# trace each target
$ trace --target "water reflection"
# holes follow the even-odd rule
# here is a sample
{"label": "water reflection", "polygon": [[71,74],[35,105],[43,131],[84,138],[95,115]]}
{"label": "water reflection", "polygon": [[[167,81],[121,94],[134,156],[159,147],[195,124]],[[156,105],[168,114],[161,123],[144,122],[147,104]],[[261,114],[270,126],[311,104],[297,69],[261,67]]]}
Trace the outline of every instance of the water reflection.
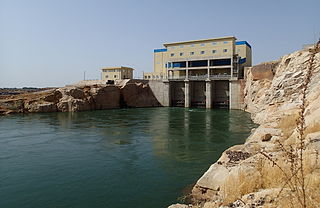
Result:
{"label": "water reflection", "polygon": [[111,207],[115,208],[130,207],[148,208],[153,207],[165,207],[174,202],[184,187],[196,181],[207,168],[220,156],[221,152],[232,145],[243,142],[254,126],[251,121],[249,115],[241,111],[173,108],[146,108],[144,109],[124,109],[71,113],[58,113],[15,115],[5,117],[0,120],[0,160],[1,166],[0,185],[0,194],[5,200],[0,200],[0,207]]}

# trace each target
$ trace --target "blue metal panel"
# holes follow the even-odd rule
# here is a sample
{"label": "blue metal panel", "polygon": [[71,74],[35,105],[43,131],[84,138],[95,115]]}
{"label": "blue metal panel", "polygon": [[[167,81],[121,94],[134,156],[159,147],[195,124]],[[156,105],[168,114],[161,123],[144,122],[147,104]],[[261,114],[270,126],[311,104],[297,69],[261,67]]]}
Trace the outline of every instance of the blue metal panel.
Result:
{"label": "blue metal panel", "polygon": [[246,62],[246,58],[243,58],[239,60],[239,64],[242,64]]}
{"label": "blue metal panel", "polygon": [[154,49],[154,53],[161,52],[166,52],[168,50],[165,48],[161,49]]}
{"label": "blue metal panel", "polygon": [[251,50],[251,45],[246,41],[236,41],[236,43],[234,44],[239,45],[245,45],[243,44],[247,45]]}

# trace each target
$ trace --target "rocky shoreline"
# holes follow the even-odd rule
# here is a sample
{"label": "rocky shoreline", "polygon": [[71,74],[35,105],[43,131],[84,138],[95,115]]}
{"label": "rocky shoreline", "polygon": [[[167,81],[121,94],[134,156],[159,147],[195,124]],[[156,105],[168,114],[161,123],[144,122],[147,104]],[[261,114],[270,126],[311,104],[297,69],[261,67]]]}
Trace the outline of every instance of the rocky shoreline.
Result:
{"label": "rocky shoreline", "polygon": [[72,85],[60,88],[31,93],[8,96],[0,100],[0,114],[4,115],[14,113],[54,112],[71,112],[93,110],[97,110],[110,109],[124,107],[151,107],[160,106],[160,105],[147,83],[139,80],[126,80],[115,85],[98,84],[86,85]]}
{"label": "rocky shoreline", "polygon": [[[253,121],[261,126],[252,131],[252,133],[243,145],[236,145],[226,150],[217,162],[212,165],[197,182],[192,191],[193,203],[189,205],[179,204],[171,205],[170,208],[201,207],[207,208],[230,207],[304,207],[303,202],[308,207],[320,207],[320,164],[319,160],[320,142],[320,43],[318,47],[295,52],[283,57],[278,61],[261,64],[253,67],[246,72],[245,97],[245,110],[251,113]],[[297,128],[297,123],[303,116],[303,123],[302,129]],[[308,182],[301,189],[302,179]],[[306,77],[310,68],[310,80]],[[303,134],[299,141],[299,134],[302,130]],[[304,172],[299,176],[302,166]],[[305,200],[301,195],[305,193]],[[302,154],[304,159],[299,159]],[[302,117],[300,112],[304,112]],[[297,154],[301,150],[301,155]],[[302,162],[299,167],[299,161]]]}

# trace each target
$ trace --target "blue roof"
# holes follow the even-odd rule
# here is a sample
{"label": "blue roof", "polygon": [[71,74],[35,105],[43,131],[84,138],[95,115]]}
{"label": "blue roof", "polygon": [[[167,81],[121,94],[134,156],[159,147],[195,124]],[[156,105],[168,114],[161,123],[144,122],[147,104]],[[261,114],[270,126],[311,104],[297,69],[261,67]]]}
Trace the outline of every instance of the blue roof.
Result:
{"label": "blue roof", "polygon": [[154,53],[161,52],[166,52],[168,50],[165,48],[161,49],[154,49]]}
{"label": "blue roof", "polygon": [[243,44],[247,45],[251,50],[251,45],[246,41],[236,41],[236,43],[234,44],[239,45],[245,45]]}

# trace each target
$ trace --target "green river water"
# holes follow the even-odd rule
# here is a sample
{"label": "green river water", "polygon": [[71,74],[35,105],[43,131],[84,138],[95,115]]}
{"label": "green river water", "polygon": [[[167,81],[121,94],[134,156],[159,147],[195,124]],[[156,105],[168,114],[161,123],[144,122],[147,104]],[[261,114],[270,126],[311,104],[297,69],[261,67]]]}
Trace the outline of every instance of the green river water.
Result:
{"label": "green river water", "polygon": [[235,144],[243,143],[254,127],[249,114],[241,111],[171,108],[138,108],[70,113],[54,113],[0,116],[0,208],[164,208],[173,203],[177,203],[177,198],[183,195],[183,191],[196,182],[209,167],[213,163],[217,160],[225,149]]}

